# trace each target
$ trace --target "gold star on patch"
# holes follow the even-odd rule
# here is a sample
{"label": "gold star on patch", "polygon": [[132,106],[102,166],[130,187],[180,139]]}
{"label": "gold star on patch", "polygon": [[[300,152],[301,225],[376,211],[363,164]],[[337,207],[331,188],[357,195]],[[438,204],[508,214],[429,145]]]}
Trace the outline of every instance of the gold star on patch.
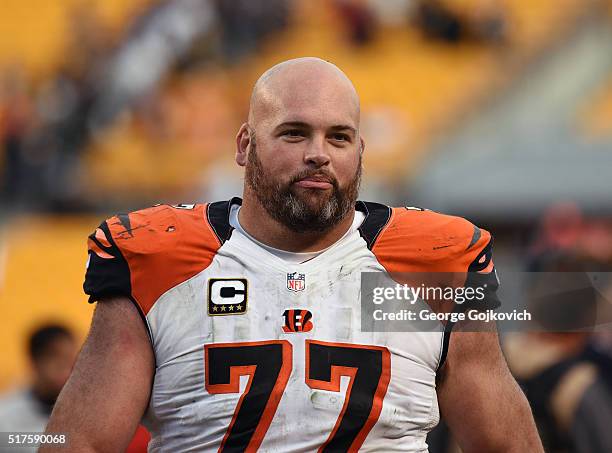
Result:
{"label": "gold star on patch", "polygon": [[221,305],[221,311],[223,311],[224,312],[226,308],[225,305]]}
{"label": "gold star on patch", "polygon": [[234,306],[232,305],[229,306],[229,311],[233,311],[234,310]]}
{"label": "gold star on patch", "polygon": [[212,308],[214,312],[215,310],[215,312],[219,310],[218,309],[217,306],[213,306]]}

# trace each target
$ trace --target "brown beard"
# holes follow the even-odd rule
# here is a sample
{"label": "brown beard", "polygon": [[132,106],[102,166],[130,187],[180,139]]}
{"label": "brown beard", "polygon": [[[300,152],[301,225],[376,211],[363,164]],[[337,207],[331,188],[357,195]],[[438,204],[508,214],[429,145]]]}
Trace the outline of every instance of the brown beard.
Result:
{"label": "brown beard", "polygon": [[[361,154],[359,158],[358,168],[355,175],[346,188],[340,188],[337,180],[322,168],[306,170],[294,176],[287,184],[283,184],[265,170],[257,154],[255,135],[251,132],[250,137],[251,149],[249,153],[245,173],[245,182],[250,188],[266,211],[271,217],[294,232],[298,233],[317,232],[324,232],[330,229],[344,219],[354,208],[358,195],[361,179],[362,167]],[[298,194],[292,190],[293,184],[302,179],[316,175],[322,175],[328,178],[333,190],[327,198],[316,203],[308,203],[303,195]],[[318,189],[313,189],[313,196]]]}

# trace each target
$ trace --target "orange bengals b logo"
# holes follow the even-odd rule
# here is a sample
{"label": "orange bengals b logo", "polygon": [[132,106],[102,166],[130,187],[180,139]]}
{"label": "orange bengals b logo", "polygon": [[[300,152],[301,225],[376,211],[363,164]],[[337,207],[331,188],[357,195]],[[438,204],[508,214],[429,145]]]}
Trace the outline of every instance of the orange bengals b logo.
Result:
{"label": "orange bengals b logo", "polygon": [[292,309],[284,311],[283,315],[285,320],[285,325],[283,326],[283,330],[285,333],[306,332],[310,331],[313,327],[313,323],[311,322],[312,314],[309,310]]}

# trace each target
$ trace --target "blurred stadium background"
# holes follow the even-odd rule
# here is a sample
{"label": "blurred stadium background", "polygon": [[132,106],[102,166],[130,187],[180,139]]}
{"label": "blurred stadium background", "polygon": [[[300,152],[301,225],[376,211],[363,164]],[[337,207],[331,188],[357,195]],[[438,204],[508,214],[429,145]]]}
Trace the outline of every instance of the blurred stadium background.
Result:
{"label": "blurred stadium background", "polygon": [[65,322],[84,338],[92,312],[81,289],[86,259],[86,237],[106,216],[155,204],[220,199],[241,193],[241,171],[233,164],[234,134],[246,115],[250,90],[257,76],[268,67],[287,58],[310,55],[329,59],[353,79],[362,99],[362,132],[367,144],[364,185],[361,198],[399,205],[415,205],[464,216],[493,232],[496,237],[497,267],[503,270],[542,269],[542,257],[562,254],[594,268],[609,270],[612,260],[612,1],[603,0],[3,0],[0,21],[0,337],[3,353],[0,369],[0,391],[23,383],[29,369],[23,347],[28,330],[48,320]]}

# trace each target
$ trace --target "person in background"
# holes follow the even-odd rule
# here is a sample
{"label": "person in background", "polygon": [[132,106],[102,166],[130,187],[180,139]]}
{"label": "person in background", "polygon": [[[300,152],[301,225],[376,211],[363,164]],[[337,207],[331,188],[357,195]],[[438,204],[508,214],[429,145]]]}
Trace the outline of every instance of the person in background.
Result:
{"label": "person in background", "polygon": [[[42,433],[45,429],[57,398],[71,372],[78,353],[79,346],[73,333],[65,326],[58,324],[45,324],[32,331],[28,340],[28,351],[32,372],[32,379],[30,385],[4,396],[0,397],[0,432],[13,433]],[[127,448],[125,453],[146,453],[150,435],[144,427],[139,425],[132,440]],[[10,450],[15,453],[21,451],[26,452],[35,451],[35,448],[20,448],[14,447]]]}
{"label": "person in background", "polygon": [[609,428],[609,422],[612,418],[612,356],[606,346],[599,343],[593,327],[606,321],[602,313],[603,305],[609,305],[608,295],[599,293],[591,283],[586,271],[595,267],[597,263],[578,256],[577,252],[567,253],[557,249],[555,255],[551,249],[532,260],[535,271],[530,274],[533,280],[529,287],[528,298],[534,318],[542,327],[541,331],[506,334],[504,348],[510,369],[523,389],[531,405],[536,423],[546,451],[552,453],[606,453],[612,451],[612,433]]}
{"label": "person in background", "polygon": [[78,346],[73,334],[67,327],[57,324],[48,324],[36,328],[31,334],[28,341],[28,351],[32,372],[31,384],[27,387],[6,395],[0,398],[0,432],[43,432],[47,423],[55,402],[59,394],[70,374],[78,352]]}
{"label": "person in background", "polygon": [[471,42],[487,44],[503,44],[506,40],[507,29],[505,14],[499,3],[487,0],[473,1],[471,7],[464,10],[454,5],[452,1],[436,0],[420,0],[414,10],[410,9],[410,13],[414,18],[414,23],[421,31],[424,37],[430,40],[452,44],[456,44],[464,42]]}
{"label": "person in background", "polygon": [[338,16],[343,22],[347,36],[351,44],[358,46],[363,46],[373,41],[378,25],[373,9],[366,3],[359,0],[334,0],[333,4]]}

